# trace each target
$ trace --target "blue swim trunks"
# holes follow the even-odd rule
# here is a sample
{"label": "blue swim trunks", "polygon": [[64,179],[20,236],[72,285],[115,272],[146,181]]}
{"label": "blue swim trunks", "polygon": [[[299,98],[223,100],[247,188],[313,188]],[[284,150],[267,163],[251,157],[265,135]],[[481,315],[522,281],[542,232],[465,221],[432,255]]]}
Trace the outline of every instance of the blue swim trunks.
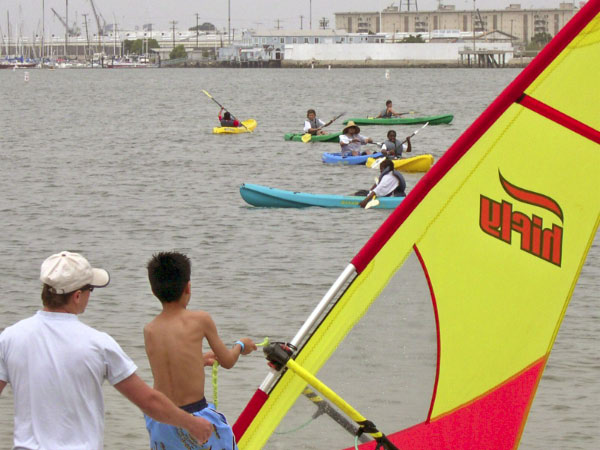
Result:
{"label": "blue swim trunks", "polygon": [[150,436],[150,450],[238,450],[231,427],[227,422],[225,416],[214,409],[214,405],[207,403],[204,398],[201,401],[180,407],[195,416],[201,417],[213,424],[213,432],[209,440],[202,445],[184,429],[161,423],[145,415],[146,426]]}

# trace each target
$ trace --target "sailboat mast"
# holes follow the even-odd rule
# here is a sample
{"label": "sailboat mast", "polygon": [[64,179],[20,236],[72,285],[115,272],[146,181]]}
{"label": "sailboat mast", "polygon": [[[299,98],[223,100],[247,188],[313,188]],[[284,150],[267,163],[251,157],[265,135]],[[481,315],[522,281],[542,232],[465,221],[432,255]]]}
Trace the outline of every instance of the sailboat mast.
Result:
{"label": "sailboat mast", "polygon": [[65,0],[66,4],[66,16],[65,20],[66,24],[65,29],[65,49],[64,54],[65,52],[65,57],[67,60],[68,50],[68,36],[69,32],[68,23],[69,23],[68,16],[68,0]]}
{"label": "sailboat mast", "polygon": [[7,44],[6,52],[8,56],[10,53],[10,39],[11,35],[10,24],[9,11],[7,10]]}
{"label": "sailboat mast", "polygon": [[46,1],[42,0],[42,26],[41,47],[40,52],[42,60],[42,62],[45,55],[44,41],[45,31],[45,2]]}

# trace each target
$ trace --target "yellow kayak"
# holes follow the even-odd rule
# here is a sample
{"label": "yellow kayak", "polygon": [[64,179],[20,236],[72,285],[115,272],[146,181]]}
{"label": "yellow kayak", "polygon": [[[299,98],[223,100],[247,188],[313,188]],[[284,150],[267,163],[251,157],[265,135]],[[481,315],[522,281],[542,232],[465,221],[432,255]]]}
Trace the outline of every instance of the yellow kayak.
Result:
{"label": "yellow kayak", "polygon": [[252,119],[245,120],[247,121],[242,121],[243,126],[237,127],[213,127],[213,134],[233,134],[251,132],[256,128],[257,124],[256,120]]}
{"label": "yellow kayak", "polygon": [[[403,158],[394,160],[394,166],[395,170],[406,172],[427,172],[432,166],[434,161],[434,157],[430,154],[424,154],[407,158]],[[366,164],[367,167],[371,167],[377,159],[371,157],[367,159]]]}

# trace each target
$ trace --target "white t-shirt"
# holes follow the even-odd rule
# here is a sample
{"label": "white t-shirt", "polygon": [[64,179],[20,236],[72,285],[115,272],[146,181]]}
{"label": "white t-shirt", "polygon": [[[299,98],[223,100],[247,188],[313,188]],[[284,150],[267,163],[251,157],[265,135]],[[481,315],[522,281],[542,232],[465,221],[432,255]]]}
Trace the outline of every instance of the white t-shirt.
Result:
{"label": "white t-shirt", "polygon": [[[349,136],[343,134],[339,136],[339,141],[341,145],[342,151],[342,156],[346,156],[352,153],[352,152],[356,152],[360,153],[361,149],[361,145],[365,145],[367,142],[366,137],[360,134],[353,135]],[[360,142],[351,142],[356,139]]]}
{"label": "white t-shirt", "polygon": [[317,128],[322,126],[325,125],[325,122],[317,118],[316,120],[317,126],[318,127],[313,127],[311,123],[308,119],[305,120],[304,127],[304,131],[305,133],[309,131],[310,128]]}
{"label": "white t-shirt", "polygon": [[113,385],[122,381],[134,373],[137,367],[113,338],[84,324],[73,314],[38,311],[36,315],[20,321],[4,330],[0,336],[0,379],[11,384],[15,400],[14,449],[59,450],[103,450],[104,418],[104,404],[101,386],[105,379]]}
{"label": "white t-shirt", "polygon": [[399,184],[399,179],[391,173],[384,175],[373,191],[378,197],[384,197],[390,194],[397,188]]}

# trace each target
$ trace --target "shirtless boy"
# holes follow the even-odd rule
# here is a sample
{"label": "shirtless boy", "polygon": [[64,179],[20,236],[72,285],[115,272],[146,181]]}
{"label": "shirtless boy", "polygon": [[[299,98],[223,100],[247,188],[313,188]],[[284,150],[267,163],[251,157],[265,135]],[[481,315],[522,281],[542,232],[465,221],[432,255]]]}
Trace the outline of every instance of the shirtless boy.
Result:
{"label": "shirtless boy", "polygon": [[[211,365],[216,359],[222,367],[229,369],[233,367],[241,354],[245,356],[258,348],[250,338],[243,338],[235,342],[232,348],[227,348],[219,336],[216,326],[209,313],[202,311],[191,311],[186,309],[191,297],[191,284],[190,280],[191,264],[187,256],[177,252],[161,252],[153,256],[147,264],[148,275],[153,294],[162,302],[163,311],[144,327],[145,346],[154,379],[154,387],[186,411],[196,416],[202,417],[212,423],[214,431],[206,443],[199,443],[184,430],[158,422],[146,416],[146,425],[150,435],[150,447],[187,450],[204,448],[223,449],[237,449],[231,428],[227,423],[224,416],[207,404],[204,395],[204,366]],[[202,354],[203,340],[206,339],[213,352]]]}

